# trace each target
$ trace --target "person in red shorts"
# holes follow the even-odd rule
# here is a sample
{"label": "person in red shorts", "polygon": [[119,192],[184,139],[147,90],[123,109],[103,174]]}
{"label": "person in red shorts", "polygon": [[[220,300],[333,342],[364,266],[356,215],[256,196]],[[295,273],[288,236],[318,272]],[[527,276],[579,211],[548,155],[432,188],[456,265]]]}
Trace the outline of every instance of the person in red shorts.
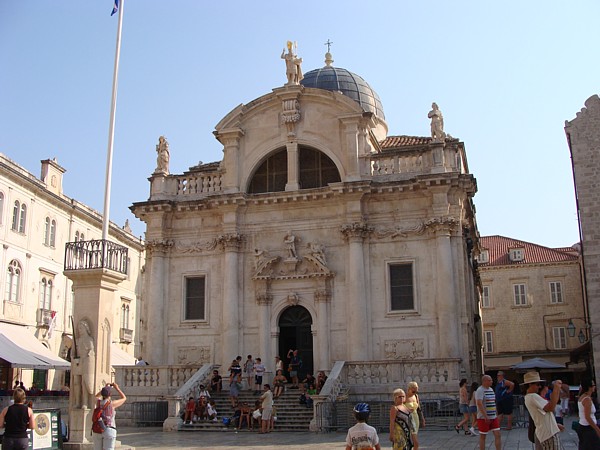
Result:
{"label": "person in red shorts", "polygon": [[480,450],[485,450],[485,443],[487,434],[491,431],[494,435],[496,450],[501,450],[501,445],[500,426],[497,411],[495,393],[491,387],[493,382],[492,378],[488,375],[483,375],[481,385],[477,390],[475,394],[475,398],[477,406],[477,422],[480,436],[479,439],[479,446]]}

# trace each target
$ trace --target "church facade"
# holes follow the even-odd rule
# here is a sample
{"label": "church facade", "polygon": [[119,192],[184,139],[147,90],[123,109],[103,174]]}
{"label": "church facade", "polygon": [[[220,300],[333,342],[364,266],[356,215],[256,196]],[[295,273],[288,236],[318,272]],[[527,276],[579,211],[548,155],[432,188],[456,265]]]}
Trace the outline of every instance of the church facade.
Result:
{"label": "church facade", "polygon": [[299,57],[284,55],[288,71],[288,84],[231,111],[217,125],[213,135],[224,145],[222,161],[195,166],[181,174],[169,174],[167,141],[159,140],[157,169],[150,179],[150,197],[130,208],[146,225],[146,269],[141,337],[142,352],[153,365],[215,363],[227,368],[235,355],[259,355],[271,371],[276,354],[285,359],[289,349],[298,349],[305,372],[331,369],[335,361],[416,364],[420,361],[438,361],[437,370],[453,381],[458,375],[476,377],[482,372],[479,284],[475,259],[479,241],[473,199],[477,189],[475,178],[469,173],[464,143],[443,133],[443,119],[436,104],[430,113],[432,137],[389,136],[381,101],[365,80],[352,72],[332,66],[329,53],[324,67],[301,75]]}

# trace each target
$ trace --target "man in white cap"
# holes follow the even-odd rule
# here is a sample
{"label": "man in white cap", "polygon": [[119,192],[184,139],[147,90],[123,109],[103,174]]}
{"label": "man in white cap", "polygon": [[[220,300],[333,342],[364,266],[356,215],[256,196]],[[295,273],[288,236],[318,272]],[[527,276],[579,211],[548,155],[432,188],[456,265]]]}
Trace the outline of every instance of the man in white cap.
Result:
{"label": "man in white cap", "polygon": [[555,419],[554,410],[559,400],[562,381],[557,379],[554,383],[554,387],[549,401],[540,396],[539,391],[546,380],[541,380],[538,372],[534,371],[525,373],[523,385],[527,385],[527,393],[525,397],[525,404],[535,425],[535,446],[536,450],[560,450],[561,446],[558,434],[561,431],[558,426]]}

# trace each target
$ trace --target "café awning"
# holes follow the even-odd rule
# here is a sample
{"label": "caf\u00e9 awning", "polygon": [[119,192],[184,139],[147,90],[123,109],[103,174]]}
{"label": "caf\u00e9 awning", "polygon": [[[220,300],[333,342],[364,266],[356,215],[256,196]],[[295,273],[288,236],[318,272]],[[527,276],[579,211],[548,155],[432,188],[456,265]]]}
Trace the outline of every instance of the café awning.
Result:
{"label": "caf\u00e9 awning", "polygon": [[0,358],[6,361],[11,367],[33,369],[59,369],[66,370],[70,369],[70,363],[67,361],[55,355],[46,347],[30,332],[23,326],[0,322]]}

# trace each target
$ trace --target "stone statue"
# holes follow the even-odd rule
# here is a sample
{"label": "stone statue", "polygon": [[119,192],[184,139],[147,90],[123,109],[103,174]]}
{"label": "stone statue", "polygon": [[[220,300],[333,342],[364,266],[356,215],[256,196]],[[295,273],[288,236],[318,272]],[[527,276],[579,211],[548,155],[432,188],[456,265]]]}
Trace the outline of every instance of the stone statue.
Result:
{"label": "stone statue", "polygon": [[157,159],[157,167],[154,173],[159,174],[169,174],[169,159],[170,161],[169,145],[165,137],[160,135],[158,145],[156,145]]}
{"label": "stone statue", "polygon": [[296,246],[296,237],[293,235],[291,231],[288,231],[284,238],[284,242],[286,246],[286,248],[288,252],[288,259],[297,259]]}
{"label": "stone statue", "polygon": [[284,48],[280,57],[285,60],[286,66],[286,74],[288,82],[287,81],[286,85],[298,85],[303,78],[303,76],[301,68],[302,58],[298,58],[295,52],[298,46],[289,41],[287,43],[288,52],[287,55]]}
{"label": "stone statue", "polygon": [[442,112],[439,109],[438,105],[434,102],[432,105],[432,110],[428,114],[428,116],[431,120],[431,134],[433,142],[444,142],[446,135],[444,131],[444,124]]}
{"label": "stone statue", "polygon": [[78,336],[76,342],[77,355],[79,360],[79,364],[74,372],[74,388],[72,391],[75,396],[75,406],[80,406],[83,408],[94,406],[90,401],[90,396],[94,396],[94,374],[96,361],[94,340],[91,334],[90,324],[85,320],[83,320],[78,323],[77,332]]}
{"label": "stone statue", "polygon": [[308,244],[311,254],[312,257],[319,262],[324,265],[326,265],[326,261],[324,251],[324,246],[318,243],[312,242]]}
{"label": "stone statue", "polygon": [[256,248],[254,249],[255,263],[255,269],[257,273],[260,272],[267,262],[266,258],[267,256],[267,251],[265,250],[260,250]]}

